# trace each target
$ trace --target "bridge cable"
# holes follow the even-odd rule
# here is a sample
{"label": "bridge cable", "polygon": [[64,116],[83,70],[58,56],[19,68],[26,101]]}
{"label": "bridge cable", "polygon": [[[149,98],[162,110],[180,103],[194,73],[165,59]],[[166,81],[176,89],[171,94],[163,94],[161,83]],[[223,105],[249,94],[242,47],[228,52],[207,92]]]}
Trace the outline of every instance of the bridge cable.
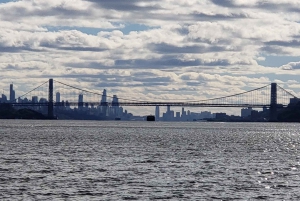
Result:
{"label": "bridge cable", "polygon": [[39,88],[45,84],[49,82],[47,81],[37,87],[28,92],[23,95],[18,97],[19,98],[14,99],[16,100],[25,96],[35,90]]}
{"label": "bridge cable", "polygon": [[284,91],[289,95],[295,98],[299,98],[298,97],[294,95],[290,92],[278,85],[277,85],[280,89]]}
{"label": "bridge cable", "polygon": [[[77,87],[72,86],[55,80],[55,82],[59,83],[63,85],[65,85],[72,88],[85,92],[97,95],[99,95],[103,96],[103,94],[101,93],[93,92],[85,89],[81,89]],[[133,101],[142,103],[147,102],[151,103],[153,101],[141,101],[134,99],[130,99],[120,98],[118,97],[119,100]],[[113,96],[110,96],[106,95],[106,97],[113,98]]]}
{"label": "bridge cable", "polygon": [[257,90],[257,91],[261,89],[265,88],[271,85],[272,84],[268,84],[268,85],[258,88],[248,91],[232,95],[225,96],[223,97],[209,99],[203,100],[193,101],[189,101],[186,103],[195,102],[200,102],[216,100],[226,98],[237,96],[252,92]]}

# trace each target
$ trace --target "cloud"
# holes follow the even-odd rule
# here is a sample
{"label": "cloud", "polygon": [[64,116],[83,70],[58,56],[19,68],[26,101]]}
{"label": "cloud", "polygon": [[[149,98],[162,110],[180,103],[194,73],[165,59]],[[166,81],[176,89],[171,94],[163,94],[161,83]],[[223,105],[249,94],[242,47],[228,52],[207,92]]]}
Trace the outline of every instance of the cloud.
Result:
{"label": "cloud", "polygon": [[109,9],[120,11],[138,11],[147,12],[149,11],[161,9],[161,6],[159,6],[159,2],[161,2],[157,0],[147,1],[132,0],[130,1],[116,0],[112,1],[108,0],[100,0],[102,1],[94,0],[85,0],[91,2],[92,2],[96,5],[100,7],[100,8]]}
{"label": "cloud", "polygon": [[[259,87],[276,80],[297,80],[295,77],[300,75],[299,62],[291,62],[278,68],[269,67],[267,58],[263,65],[259,65],[261,60],[270,56],[281,58],[289,57],[300,58],[299,42],[300,28],[299,1],[293,0],[248,1],[242,0],[205,0],[201,1],[195,0],[184,1],[172,0],[134,0],[130,1],[118,0],[67,0],[38,0],[9,1],[0,5],[0,71],[1,87],[8,86],[11,80],[21,80],[14,83],[19,84],[27,78],[26,85],[18,87],[17,93],[27,92],[25,87],[33,86],[38,81],[51,77],[64,80],[72,84],[95,90],[101,91],[105,88],[121,97],[134,96],[135,91],[140,98],[149,99],[153,98],[167,100],[185,98],[189,100],[222,96],[244,91],[253,87]],[[298,87],[298,82],[291,84]]]}
{"label": "cloud", "polygon": [[280,69],[285,70],[296,70],[300,69],[300,62],[291,62],[285,65],[282,65],[280,68]]}

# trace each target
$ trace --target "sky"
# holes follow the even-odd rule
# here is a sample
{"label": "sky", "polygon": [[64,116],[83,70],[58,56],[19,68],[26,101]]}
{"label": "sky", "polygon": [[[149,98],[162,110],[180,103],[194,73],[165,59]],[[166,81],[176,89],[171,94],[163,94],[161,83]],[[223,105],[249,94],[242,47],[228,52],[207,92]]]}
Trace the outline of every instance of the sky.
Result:
{"label": "sky", "polygon": [[[5,0],[0,0],[0,89],[8,94],[9,84],[13,82],[17,97],[51,78],[79,87],[99,92],[106,88],[109,95],[116,94],[121,98],[131,98],[149,101],[200,100],[225,96],[242,92],[276,82],[299,97],[300,93],[299,77],[300,73],[300,1],[295,0],[150,0]],[[151,109],[143,111],[149,113]]]}

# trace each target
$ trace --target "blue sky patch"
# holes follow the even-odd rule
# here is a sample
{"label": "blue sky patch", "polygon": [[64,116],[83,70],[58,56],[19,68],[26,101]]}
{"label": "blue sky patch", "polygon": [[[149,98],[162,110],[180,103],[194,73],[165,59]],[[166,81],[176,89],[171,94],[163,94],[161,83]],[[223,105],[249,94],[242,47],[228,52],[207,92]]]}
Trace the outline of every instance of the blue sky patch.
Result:
{"label": "blue sky patch", "polygon": [[[157,27],[150,27],[143,25],[139,24],[135,24],[127,23],[129,24],[124,24],[124,28],[110,29],[93,28],[89,27],[76,27],[60,26],[54,27],[48,26],[44,28],[46,28],[50,31],[54,32],[56,31],[69,30],[77,30],[87,34],[93,35],[97,35],[99,32],[103,31],[107,31],[109,32],[115,30],[119,30],[123,32],[123,34],[127,35],[128,34],[132,31],[143,31],[152,29]],[[117,23],[116,26],[119,26]]]}
{"label": "blue sky patch", "polygon": [[271,67],[279,67],[283,65],[287,64],[291,62],[298,62],[300,61],[300,57],[286,56],[265,56],[264,55],[265,59],[264,61],[257,61],[259,65]]}
{"label": "blue sky patch", "polygon": [[0,3],[4,3],[18,1],[16,0],[0,0]]}

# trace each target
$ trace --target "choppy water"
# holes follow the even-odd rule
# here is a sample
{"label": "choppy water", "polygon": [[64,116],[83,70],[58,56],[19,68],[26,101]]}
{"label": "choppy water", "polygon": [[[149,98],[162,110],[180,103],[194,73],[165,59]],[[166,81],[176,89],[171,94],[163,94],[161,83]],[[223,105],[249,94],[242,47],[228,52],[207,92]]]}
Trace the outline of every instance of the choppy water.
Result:
{"label": "choppy water", "polygon": [[299,176],[300,162],[300,124],[230,123],[201,123],[197,122],[185,123],[133,122],[62,121],[36,121],[2,120],[0,124],[0,200],[154,200],[158,199],[163,200],[300,200],[300,180]]}

